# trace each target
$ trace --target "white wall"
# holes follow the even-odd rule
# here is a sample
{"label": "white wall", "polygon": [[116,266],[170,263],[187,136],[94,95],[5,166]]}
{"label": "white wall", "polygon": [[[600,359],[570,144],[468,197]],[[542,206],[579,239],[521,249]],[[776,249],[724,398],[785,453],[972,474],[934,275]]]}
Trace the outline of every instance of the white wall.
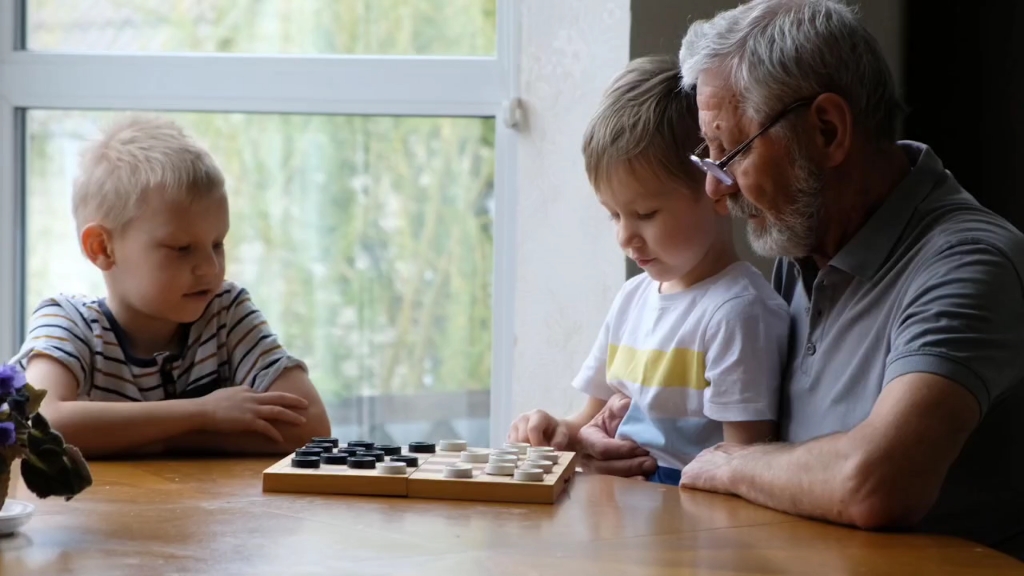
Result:
{"label": "white wall", "polygon": [[538,406],[561,415],[582,405],[582,396],[570,388],[570,382],[591,347],[607,309],[625,277],[624,259],[614,239],[613,229],[587,181],[580,151],[583,131],[607,83],[629,60],[630,0],[522,0],[520,84],[527,121],[518,143],[517,230],[516,254],[514,382],[510,404],[513,416]]}

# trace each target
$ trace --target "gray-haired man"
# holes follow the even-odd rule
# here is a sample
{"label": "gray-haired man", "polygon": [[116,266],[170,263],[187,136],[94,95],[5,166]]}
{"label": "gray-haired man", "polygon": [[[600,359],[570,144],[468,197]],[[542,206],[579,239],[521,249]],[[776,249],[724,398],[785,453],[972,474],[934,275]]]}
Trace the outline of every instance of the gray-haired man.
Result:
{"label": "gray-haired man", "polygon": [[[790,305],[792,324],[789,357],[783,383],[780,430],[784,442],[749,446],[722,444],[703,452],[683,469],[681,486],[733,494],[785,512],[868,528],[906,527],[958,535],[1024,558],[1024,272],[1024,237],[1004,220],[979,206],[945,169],[936,154],[922,143],[895,141],[901,111],[890,72],[875,41],[846,6],[832,0],[756,0],[691,26],[680,51],[682,85],[696,90],[705,144],[692,159],[706,169],[708,195],[726,202],[735,216],[747,219],[748,238],[758,253],[778,257],[772,282]],[[609,461],[594,466],[631,476],[644,459],[615,454],[605,434],[592,431],[581,439],[584,449]]]}

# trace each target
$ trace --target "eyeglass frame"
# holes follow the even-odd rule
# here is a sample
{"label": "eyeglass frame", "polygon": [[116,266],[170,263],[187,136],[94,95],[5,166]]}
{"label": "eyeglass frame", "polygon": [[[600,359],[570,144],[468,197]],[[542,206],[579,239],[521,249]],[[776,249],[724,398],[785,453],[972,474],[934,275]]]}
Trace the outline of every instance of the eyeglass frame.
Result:
{"label": "eyeglass frame", "polygon": [[802,106],[812,104],[817,98],[809,98],[795,102],[784,109],[775,116],[761,129],[718,161],[714,162],[708,158],[701,158],[700,154],[709,146],[706,140],[691,154],[690,159],[696,166],[706,173],[711,174],[727,186],[735,185],[735,178],[726,171],[727,166],[741,154],[761,135],[780,121],[791,112]]}

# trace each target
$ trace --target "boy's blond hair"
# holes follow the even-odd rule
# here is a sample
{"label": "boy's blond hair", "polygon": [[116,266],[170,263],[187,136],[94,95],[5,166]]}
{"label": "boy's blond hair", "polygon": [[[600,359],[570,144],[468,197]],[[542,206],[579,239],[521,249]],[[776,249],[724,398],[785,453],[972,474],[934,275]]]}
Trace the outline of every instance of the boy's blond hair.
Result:
{"label": "boy's blond hair", "polygon": [[224,192],[224,177],[210,154],[171,120],[153,116],[131,115],[118,121],[105,131],[102,137],[84,150],[78,177],[74,183],[72,195],[72,210],[78,233],[90,223],[98,223],[114,230],[121,228],[135,217],[146,195],[157,191],[173,200],[191,200],[205,195]]}
{"label": "boy's blond hair", "polygon": [[645,56],[632,61],[613,79],[586,130],[582,147],[587,174],[594,187],[605,185],[612,170],[621,166],[634,170],[652,171],[658,175],[703,190],[704,173],[691,162],[690,155],[702,142],[697,116],[697,107],[693,94],[682,90],[678,63],[675,58],[666,56]]}

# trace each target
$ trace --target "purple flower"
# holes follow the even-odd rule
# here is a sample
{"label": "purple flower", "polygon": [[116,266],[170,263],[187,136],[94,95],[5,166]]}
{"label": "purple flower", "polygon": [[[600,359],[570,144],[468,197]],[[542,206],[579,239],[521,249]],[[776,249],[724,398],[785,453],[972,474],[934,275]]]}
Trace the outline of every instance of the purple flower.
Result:
{"label": "purple flower", "polygon": [[19,390],[25,385],[26,381],[24,374],[15,366],[5,364],[0,369],[0,397],[7,397]]}
{"label": "purple flower", "polygon": [[16,442],[16,434],[14,422],[0,422],[0,447],[4,447],[12,445]]}

